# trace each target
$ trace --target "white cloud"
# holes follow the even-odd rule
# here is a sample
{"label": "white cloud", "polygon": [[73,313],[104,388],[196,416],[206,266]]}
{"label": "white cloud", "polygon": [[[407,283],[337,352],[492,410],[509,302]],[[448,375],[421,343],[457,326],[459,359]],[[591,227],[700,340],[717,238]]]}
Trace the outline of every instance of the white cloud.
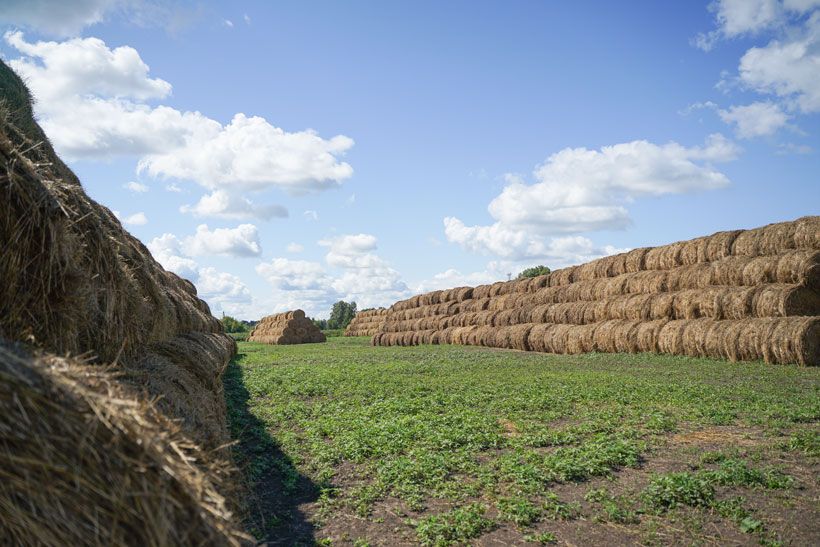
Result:
{"label": "white cloud", "polygon": [[124,216],[123,222],[128,225],[139,226],[147,224],[148,220],[144,212],[138,212],[125,217]]}
{"label": "white cloud", "polygon": [[253,206],[237,197],[222,208],[216,206],[223,195],[237,196],[277,188],[295,195],[337,187],[354,173],[352,167],[340,159],[355,143],[343,134],[325,140],[312,130],[288,132],[259,117],[237,113],[226,126],[198,112],[183,112],[167,106],[152,106],[145,101],[167,98],[172,86],[162,79],[149,77],[149,68],[135,49],[127,46],[111,48],[97,38],[72,39],[61,42],[27,42],[21,32],[7,32],[5,41],[22,55],[8,62],[27,82],[36,100],[35,109],[41,124],[59,153],[69,158],[110,158],[123,155],[139,156],[137,172],[160,178],[190,180],[212,192],[190,211],[231,218],[262,218],[282,215],[282,208]]}
{"label": "white cloud", "polygon": [[158,176],[192,180],[210,189],[231,188],[257,191],[275,187],[294,193],[321,190],[336,186],[343,180],[352,176],[352,167],[337,158],[353,146],[353,139],[340,135],[325,141],[311,130],[289,133],[268,123],[265,119],[237,114],[228,126],[210,125],[190,134],[183,147],[167,152],[152,152],[140,160],[139,170]]}
{"label": "white cloud", "polygon": [[776,23],[781,16],[782,4],[777,0],[719,0],[710,7],[715,11],[716,22],[726,37],[732,37],[747,33],[755,33],[767,28]]}
{"label": "white cloud", "polygon": [[[341,236],[320,241],[320,245],[330,248],[325,261],[330,268],[340,268],[341,273],[332,273],[320,262],[279,258],[260,263],[256,268],[257,273],[273,287],[277,300],[292,302],[306,310],[310,308],[313,313],[326,316],[332,303],[341,300],[357,302],[360,308],[387,306],[409,295],[410,291],[400,274],[383,259],[372,252],[376,249],[376,237],[369,234],[342,235]],[[303,247],[296,245],[301,252]]]}
{"label": "white cloud", "polygon": [[166,184],[165,190],[171,192],[175,193],[179,193],[183,192],[182,188],[177,185],[178,184],[171,183],[167,185]]}
{"label": "white cloud", "polygon": [[330,285],[330,278],[320,263],[300,260],[292,260],[284,258],[275,258],[271,261],[260,263],[256,268],[256,272],[277,289],[288,290],[326,290]]}
{"label": "white cloud", "polygon": [[137,193],[145,193],[149,191],[149,187],[141,182],[131,181],[122,186],[132,192]]}
{"label": "white cloud", "polygon": [[226,19],[224,21],[224,25],[229,28],[233,28],[234,27],[234,23],[230,20]]}
{"label": "white cloud", "polygon": [[304,247],[300,244],[293,242],[289,244],[288,244],[286,248],[287,252],[292,253],[301,253],[304,249]]}
{"label": "white cloud", "polygon": [[190,258],[183,256],[182,245],[178,238],[174,234],[166,233],[161,236],[155,238],[147,244],[149,250],[157,261],[166,269],[173,272],[182,277],[195,282],[198,277],[198,264]]}
{"label": "white cloud", "polygon": [[747,139],[755,137],[771,135],[787,125],[790,118],[778,105],[770,102],[757,102],[742,106],[732,106],[727,110],[718,110],[718,114],[724,122],[735,126],[738,137]]}
{"label": "white cloud", "polygon": [[250,257],[260,255],[262,251],[256,226],[249,224],[241,224],[235,228],[218,228],[211,231],[206,224],[198,225],[195,235],[187,237],[182,241],[182,247],[185,253],[190,256],[211,255],[224,255],[238,257]]}
{"label": "white cloud", "polygon": [[83,28],[102,21],[107,11],[124,3],[120,0],[73,0],[69,2],[65,0],[4,0],[0,5],[0,22],[37,29],[48,34],[60,36],[68,36],[78,34]]}
{"label": "white cloud", "polygon": [[773,40],[764,47],[753,47],[742,56],[739,66],[740,80],[748,87],[760,93],[774,95],[783,100],[790,106],[806,113],[820,112],[820,86],[817,82],[820,78],[820,12],[815,12],[801,32],[783,40]]}
{"label": "white cloud", "polygon": [[[623,228],[630,223],[627,205],[637,198],[715,189],[729,185],[729,179],[713,167],[712,163],[733,160],[740,150],[720,134],[709,136],[704,147],[685,147],[677,143],[658,145],[645,141],[636,141],[604,147],[597,151],[583,148],[565,149],[551,156],[533,172],[537,182],[527,186],[519,176],[506,177],[508,184],[489,205],[488,210],[496,222],[486,226],[468,226],[456,217],[444,218],[446,238],[470,251],[485,253],[516,260],[527,258],[571,256],[598,256],[608,253],[608,249],[591,249],[586,239],[558,238],[547,242],[546,236]],[[583,252],[566,248],[568,242],[575,246],[587,246]]]}
{"label": "white cloud", "polygon": [[384,260],[369,251],[377,250],[377,241],[375,236],[368,234],[357,234],[355,235],[344,235],[334,238],[319,241],[319,245],[330,248],[326,258],[327,263],[333,266],[344,268],[368,268],[384,266]]}
{"label": "white cloud", "polygon": [[302,213],[306,220],[311,221],[317,221],[319,218],[318,212],[314,210],[306,210]]}
{"label": "white cloud", "polygon": [[147,244],[149,250],[157,261],[166,269],[193,282],[197,288],[198,295],[207,301],[213,310],[220,309],[238,310],[237,305],[252,303],[252,296],[250,291],[240,278],[232,274],[218,271],[212,267],[200,267],[196,261],[186,255],[185,243],[172,233],[167,233],[155,238]]}
{"label": "white cloud", "polygon": [[209,194],[205,195],[195,205],[184,205],[180,207],[180,212],[189,213],[202,217],[212,217],[239,220],[255,219],[268,220],[272,218],[284,218],[288,216],[287,208],[277,205],[257,205],[248,198],[231,194],[223,190],[217,190]]}
{"label": "white cloud", "polygon": [[6,42],[26,57],[10,60],[11,67],[27,81],[39,100],[50,103],[72,96],[129,97],[142,100],[167,97],[171,91],[171,84],[161,79],[148,77],[149,67],[134,48],[123,46],[111,49],[99,38],[76,38],[61,42],[49,41],[27,42],[21,31],[10,31],[4,35]]}
{"label": "white cloud", "polygon": [[244,14],[243,17],[243,19],[247,25],[250,25],[252,21],[249,15],[248,14]]}
{"label": "white cloud", "polygon": [[211,267],[205,267],[199,269],[199,276],[195,285],[200,296],[204,299],[217,302],[224,305],[226,303],[249,303],[253,300],[250,291],[244,284],[239,277],[225,272],[220,272]]}
{"label": "white cloud", "polygon": [[705,146],[688,148],[673,142],[663,145],[658,145],[645,141],[635,141],[603,147],[599,151],[583,148],[565,149],[551,156],[534,171],[537,183],[529,185],[516,181],[506,186],[500,195],[491,202],[488,208],[493,218],[507,226],[520,227],[536,227],[541,234],[573,233],[602,229],[621,228],[628,224],[629,219],[625,204],[638,197],[681,193],[719,188],[728,185],[729,179],[711,166],[712,162],[728,161],[736,157],[739,148],[719,134],[710,136]]}
{"label": "white cloud", "polygon": [[241,257],[258,256],[262,253],[262,247],[259,242],[259,232],[253,224],[241,224],[235,228],[218,228],[212,231],[208,228],[208,224],[200,224],[196,229],[196,234],[185,238],[182,243],[182,248],[188,256],[213,255],[221,255]]}

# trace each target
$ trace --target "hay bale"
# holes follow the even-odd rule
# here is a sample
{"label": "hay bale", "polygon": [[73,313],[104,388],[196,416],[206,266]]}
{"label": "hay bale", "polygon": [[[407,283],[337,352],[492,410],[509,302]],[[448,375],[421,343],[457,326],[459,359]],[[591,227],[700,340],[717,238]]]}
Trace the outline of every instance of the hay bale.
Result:
{"label": "hay bale", "polygon": [[115,370],[45,354],[33,356],[0,341],[0,469],[4,470],[0,486],[0,506],[2,510],[2,536],[8,544],[77,545],[237,545],[248,538],[238,532],[223,494],[229,489],[223,484],[229,473],[225,458],[201,450],[164,413],[122,383]]}
{"label": "hay bale", "polygon": [[248,341],[277,345],[285,345],[309,343],[319,343],[327,341],[324,335],[313,322],[305,317],[304,310],[294,310],[264,317],[254,328],[248,337]]}
{"label": "hay bale", "polygon": [[384,308],[379,308],[375,309],[358,311],[344,332],[344,336],[372,336],[381,330],[385,323],[387,318],[388,310]]}

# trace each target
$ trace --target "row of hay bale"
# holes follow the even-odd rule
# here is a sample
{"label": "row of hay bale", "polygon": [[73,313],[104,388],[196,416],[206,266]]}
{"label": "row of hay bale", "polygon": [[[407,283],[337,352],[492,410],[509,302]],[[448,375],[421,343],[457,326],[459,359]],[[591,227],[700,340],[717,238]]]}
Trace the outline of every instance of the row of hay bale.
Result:
{"label": "row of hay bale", "polygon": [[777,363],[818,364],[818,329],[820,308],[820,217],[814,216],[751,230],[726,232],[656,248],[638,249],[534,278],[430,292],[396,303],[389,309],[380,332],[372,338],[375,345],[411,345],[421,343],[454,343],[561,353],[588,351],[646,351],[734,359],[760,359]]}
{"label": "row of hay bale", "polygon": [[248,337],[248,341],[279,345],[311,343],[320,343],[326,341],[326,337],[312,321],[306,317],[303,310],[299,309],[263,317],[256,325]]}
{"label": "row of hay bale", "polygon": [[377,308],[375,309],[358,311],[344,332],[344,336],[372,336],[380,331],[388,312],[386,308]]}
{"label": "row of hay bale", "polygon": [[222,376],[236,348],[190,282],[164,270],[137,239],[126,232],[112,213],[89,198],[71,170],[59,159],[34,119],[29,92],[13,71],[0,61],[0,349],[0,544],[21,545],[168,545],[185,544],[236,545],[245,537],[238,529],[230,484],[224,480],[230,465]]}

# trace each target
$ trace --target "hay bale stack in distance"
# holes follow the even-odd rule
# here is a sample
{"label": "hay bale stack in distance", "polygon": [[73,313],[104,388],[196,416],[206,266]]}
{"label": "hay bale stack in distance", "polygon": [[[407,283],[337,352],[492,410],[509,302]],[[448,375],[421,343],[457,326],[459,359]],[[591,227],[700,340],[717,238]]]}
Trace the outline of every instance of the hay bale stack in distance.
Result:
{"label": "hay bale stack in distance", "polygon": [[[122,544],[234,543],[228,512],[213,505],[220,496],[227,496],[212,470],[228,467],[228,443],[222,375],[237,347],[198,295],[193,284],[163,269],[141,242],[126,232],[111,211],[88,198],[75,174],[59,159],[33,116],[30,96],[22,81],[0,60],[0,345],[22,349],[0,353],[1,389],[10,390],[20,405],[0,411],[0,457],[18,457],[16,464],[2,463],[5,476],[0,483],[0,506],[3,510],[0,544]],[[75,365],[59,356],[82,355],[85,363]],[[11,403],[11,395],[3,393],[0,404]],[[143,401],[143,394],[155,402],[151,406]]]}
{"label": "hay bale stack in distance", "polygon": [[255,327],[248,337],[248,341],[278,345],[282,345],[325,342],[326,338],[319,328],[309,319],[305,315],[304,310],[299,309],[263,317]]}
{"label": "hay bale stack in distance", "polygon": [[344,336],[372,336],[380,331],[384,323],[385,318],[388,312],[387,308],[376,308],[378,309],[365,310],[357,312],[353,319],[344,332]]}
{"label": "hay bale stack in distance", "polygon": [[[733,230],[655,248],[642,248],[563,269],[536,278],[440,291],[412,297],[391,307],[384,318],[380,336],[373,339],[374,345],[408,345],[419,339],[439,343],[452,343],[559,353],[602,352],[655,352],[731,359],[762,359],[772,363],[820,364],[816,338],[820,311],[820,217],[814,216],[749,230]],[[406,333],[433,332],[414,338]]]}

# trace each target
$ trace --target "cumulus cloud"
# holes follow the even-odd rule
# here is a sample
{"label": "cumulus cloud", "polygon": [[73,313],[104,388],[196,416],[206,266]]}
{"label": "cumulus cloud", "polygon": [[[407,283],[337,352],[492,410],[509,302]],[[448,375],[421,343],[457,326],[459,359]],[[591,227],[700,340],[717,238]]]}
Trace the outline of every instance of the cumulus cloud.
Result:
{"label": "cumulus cloud", "polygon": [[710,102],[698,104],[714,109],[725,123],[733,125],[739,138],[751,138],[772,135],[782,128],[791,127],[788,122],[800,115],[820,113],[820,87],[816,84],[820,76],[820,0],[718,0],[709,7],[715,14],[716,29],[707,35],[699,36],[698,46],[706,50],[711,49],[719,39],[743,36],[765,37],[769,42],[749,48],[740,58],[736,77],[729,74],[723,75],[718,87],[727,92],[735,88],[758,93],[766,98],[746,105],[732,105],[724,110]]}
{"label": "cumulus cloud", "polygon": [[320,263],[301,260],[293,260],[285,258],[275,258],[271,261],[260,263],[256,268],[256,272],[277,289],[287,290],[326,289],[329,285],[331,280]]}
{"label": "cumulus cloud", "polygon": [[0,22],[37,29],[48,34],[60,36],[69,36],[77,34],[85,27],[101,22],[108,11],[117,6],[123,4],[122,0],[73,0],[69,2],[62,0],[4,0],[0,5]]}
{"label": "cumulus cloud", "polygon": [[[297,307],[315,306],[316,313],[326,314],[332,304],[339,300],[354,301],[362,308],[390,305],[394,302],[409,295],[410,291],[399,272],[392,268],[385,260],[374,253],[377,247],[376,237],[369,234],[350,234],[322,240],[319,244],[328,248],[324,264],[312,261],[277,258],[259,264],[256,268],[257,273],[271,285],[278,299],[291,302],[301,302]],[[303,247],[296,245],[300,252]],[[328,268],[338,268],[335,272]]]}
{"label": "cumulus cloud", "polygon": [[[704,146],[686,147],[674,142],[659,145],[645,141],[634,141],[594,150],[583,148],[567,148],[551,156],[534,171],[535,184],[527,184],[518,176],[507,177],[508,186],[489,205],[488,210],[496,222],[490,225],[468,226],[457,217],[444,218],[445,234],[448,240],[458,244],[468,250],[513,259],[556,256],[556,250],[567,254],[570,249],[563,247],[571,240],[560,238],[547,241],[545,237],[599,230],[625,228],[630,222],[627,205],[638,198],[716,189],[730,184],[728,178],[713,167],[713,163],[729,161],[737,156],[740,149],[721,135],[709,136]],[[580,257],[607,254],[607,248],[575,254]],[[572,240],[575,246],[582,240]]]}
{"label": "cumulus cloud", "polygon": [[239,277],[229,273],[217,271],[214,267],[204,267],[199,269],[199,274],[196,285],[199,295],[204,299],[218,302],[224,306],[225,303],[247,303],[251,302],[252,298],[250,291],[244,284]]}
{"label": "cumulus cloud", "polygon": [[414,293],[422,293],[436,290],[447,289],[460,286],[474,286],[484,284],[489,284],[506,278],[500,275],[496,272],[486,271],[481,271],[464,274],[456,269],[452,268],[436,274],[429,279],[424,280],[415,286]]}
{"label": "cumulus cloud", "polygon": [[197,227],[195,234],[184,239],[182,244],[184,252],[189,256],[212,255],[222,255],[238,257],[251,257],[260,255],[262,251],[258,233],[257,226],[250,224],[242,224],[234,228],[218,228],[211,231],[206,224],[202,224]]}
{"label": "cumulus cloud", "polygon": [[144,212],[138,212],[127,216],[123,218],[123,222],[128,225],[140,226],[148,223],[148,219]]}
{"label": "cumulus cloud", "polygon": [[217,190],[204,196],[195,205],[184,205],[180,207],[180,212],[189,213],[202,217],[212,217],[239,220],[257,219],[266,220],[273,218],[286,218],[288,214],[287,208],[277,205],[258,205],[246,197],[234,195],[222,190]]}
{"label": "cumulus cloud", "polygon": [[772,135],[782,128],[787,126],[790,116],[777,105],[770,102],[756,102],[751,104],[742,106],[732,106],[727,110],[718,110],[719,117],[726,123],[734,125],[738,137],[747,139],[756,137]]}
{"label": "cumulus cloud", "polygon": [[238,304],[248,305],[253,301],[250,291],[240,278],[232,274],[218,271],[212,267],[202,267],[186,253],[186,243],[173,234],[166,233],[161,236],[155,238],[147,244],[149,250],[157,261],[166,269],[194,283],[197,288],[198,295],[205,300],[215,309],[235,309]]}
{"label": "cumulus cloud", "polygon": [[58,42],[28,42],[20,31],[5,33],[5,41],[21,55],[8,62],[28,83],[36,100],[35,107],[41,124],[58,151],[69,158],[108,158],[127,155],[139,157],[137,171],[158,178],[193,181],[212,192],[191,208],[191,212],[226,218],[270,218],[283,215],[283,208],[275,206],[254,206],[244,197],[246,193],[277,189],[293,194],[321,191],[339,185],[353,174],[352,166],[340,159],[355,143],[344,134],[325,139],[312,130],[289,132],[270,123],[261,117],[238,113],[225,125],[198,112],[182,111],[163,105],[153,106],[148,101],[165,99],[172,91],[171,83],[149,75],[150,69],[135,49],[127,46],[111,48],[98,38],[79,38]]}
{"label": "cumulus cloud", "polygon": [[122,186],[133,193],[145,193],[149,191],[149,187],[142,183],[134,181],[129,182]]}
{"label": "cumulus cloud", "polygon": [[300,244],[293,242],[289,243],[286,248],[287,252],[292,253],[299,253],[303,251],[304,247]]}
{"label": "cumulus cloud", "polygon": [[816,11],[808,21],[803,29],[782,40],[773,40],[765,46],[751,48],[740,58],[739,71],[739,79],[748,87],[760,93],[773,95],[785,101],[788,106],[806,113],[820,112],[820,86],[817,81],[820,76],[820,11]]}
{"label": "cumulus cloud", "polygon": [[356,235],[345,235],[334,238],[319,241],[319,244],[330,249],[325,258],[329,265],[343,268],[370,268],[383,266],[384,262],[381,258],[370,252],[377,248],[375,236],[368,234],[358,234]]}

